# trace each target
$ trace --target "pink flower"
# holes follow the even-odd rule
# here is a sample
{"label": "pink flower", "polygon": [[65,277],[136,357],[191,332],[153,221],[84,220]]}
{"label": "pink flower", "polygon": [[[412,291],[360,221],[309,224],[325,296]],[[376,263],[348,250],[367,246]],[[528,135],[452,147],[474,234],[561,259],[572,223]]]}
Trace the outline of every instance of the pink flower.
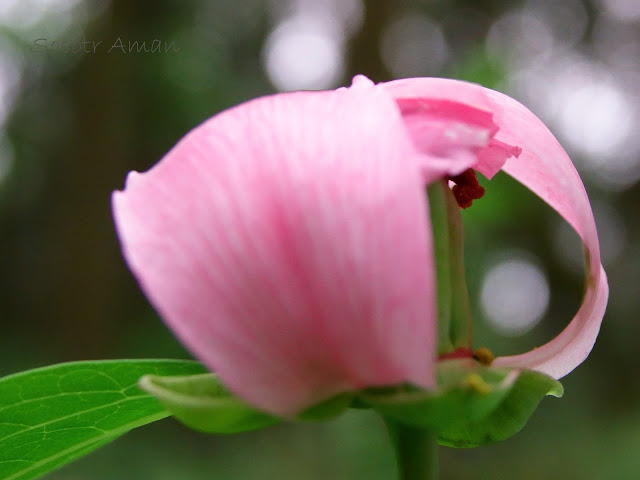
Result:
{"label": "pink flower", "polygon": [[285,93],[257,99],[218,114],[189,133],[149,173],[130,173],[124,192],[113,193],[114,217],[126,260],[152,304],[187,347],[222,379],[228,388],[253,405],[278,415],[289,416],[343,391],[410,382],[426,389],[433,387],[436,358],[435,291],[433,247],[424,184],[460,175],[473,168],[490,177],[502,168],[554,207],[581,234],[588,257],[587,290],[582,307],[567,328],[550,343],[521,356],[498,358],[498,364],[532,368],[560,378],[585,360],[595,340],[607,300],[608,287],[600,262],[597,235],[587,196],[572,163],[553,136],[533,114],[511,98],[476,85],[445,79],[408,79],[375,86],[363,77],[355,77],[353,86],[334,91]]}

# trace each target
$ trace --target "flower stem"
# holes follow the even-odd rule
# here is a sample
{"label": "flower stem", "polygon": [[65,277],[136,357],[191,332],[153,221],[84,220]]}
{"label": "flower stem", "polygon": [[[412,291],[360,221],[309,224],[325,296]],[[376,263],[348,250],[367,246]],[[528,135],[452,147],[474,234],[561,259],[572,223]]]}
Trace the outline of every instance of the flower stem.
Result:
{"label": "flower stem", "polygon": [[436,435],[427,430],[413,427],[405,424],[400,423],[385,417],[385,422],[392,440],[397,460],[400,480],[432,480],[438,478],[438,466],[437,439]]}

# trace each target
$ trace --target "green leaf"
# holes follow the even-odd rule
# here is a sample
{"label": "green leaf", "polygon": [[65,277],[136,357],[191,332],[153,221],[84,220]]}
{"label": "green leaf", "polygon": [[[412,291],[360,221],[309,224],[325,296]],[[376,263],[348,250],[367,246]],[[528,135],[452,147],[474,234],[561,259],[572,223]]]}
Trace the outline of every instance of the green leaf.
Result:
{"label": "green leaf", "polygon": [[147,375],[140,380],[139,384],[142,389],[156,397],[164,407],[183,423],[191,428],[208,433],[237,433],[262,428],[277,423],[280,419],[255,409],[234,396],[224,387],[215,374],[203,374],[179,377],[164,377],[153,375]]}
{"label": "green leaf", "polygon": [[529,419],[544,396],[548,395],[559,397],[563,396],[563,388],[561,383],[556,380],[541,373],[527,370],[523,370],[501,403],[487,416],[476,421],[469,422],[461,426],[457,425],[438,431],[438,438],[440,444],[456,447],[474,447],[497,442],[508,438],[520,431]]}
{"label": "green leaf", "polygon": [[132,429],[169,416],[168,412],[152,397],[137,388],[137,382],[144,374],[180,375],[204,372],[204,368],[198,362],[173,360],[119,360],[75,362],[40,368],[0,378],[0,480],[26,480],[36,478],[76,459],[115,439]]}

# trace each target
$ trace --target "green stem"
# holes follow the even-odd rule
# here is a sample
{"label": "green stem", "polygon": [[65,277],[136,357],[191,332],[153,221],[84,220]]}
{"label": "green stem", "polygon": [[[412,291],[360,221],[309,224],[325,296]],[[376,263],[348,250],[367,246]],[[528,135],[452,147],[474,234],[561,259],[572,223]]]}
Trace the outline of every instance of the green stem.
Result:
{"label": "green stem", "polygon": [[388,418],[384,418],[393,443],[398,465],[400,480],[432,480],[438,478],[438,464],[437,441],[436,435],[429,431],[400,423]]}

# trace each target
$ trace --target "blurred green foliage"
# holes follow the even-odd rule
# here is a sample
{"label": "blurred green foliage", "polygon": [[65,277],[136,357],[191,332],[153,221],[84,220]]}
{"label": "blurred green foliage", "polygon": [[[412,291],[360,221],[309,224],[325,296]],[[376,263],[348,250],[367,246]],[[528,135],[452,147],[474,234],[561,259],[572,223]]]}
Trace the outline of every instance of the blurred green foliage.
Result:
{"label": "blurred green foliage", "polygon": [[[193,0],[181,2],[113,0],[109,3],[79,2],[86,10],[60,32],[46,15],[26,32],[7,24],[0,31],[0,53],[21,65],[20,87],[4,129],[13,151],[8,175],[0,180],[0,251],[3,257],[0,278],[0,375],[68,360],[132,357],[189,357],[145,301],[121,257],[110,214],[110,192],[122,187],[127,171],[148,169],[191,128],[217,112],[245,100],[274,91],[261,65],[261,48],[272,26],[272,11],[286,4],[285,0],[236,2]],[[610,306],[601,336],[589,360],[564,380],[565,398],[545,400],[524,431],[505,443],[473,450],[442,449],[442,479],[633,479],[640,473],[640,387],[637,353],[640,269],[639,226],[635,209],[640,192],[636,186],[617,193],[587,183],[591,199],[611,204],[625,221],[627,240],[619,259],[606,266],[611,286]],[[326,424],[279,425],[266,430],[234,436],[208,436],[190,431],[170,419],[133,432],[118,442],[50,476],[54,479],[256,479],[393,478],[394,468],[390,445],[381,422],[369,412],[351,412]],[[496,353],[512,353],[534,346],[555,335],[568,322],[580,303],[582,276],[563,261],[554,249],[552,231],[558,216],[517,183],[500,174],[490,182],[482,179],[488,195],[463,214],[466,224],[468,281],[474,302],[477,346],[491,346]],[[383,0],[366,0],[363,22],[347,46],[342,85],[355,73],[363,73],[378,81],[392,78],[377,50],[386,22],[401,8],[422,12],[437,20],[454,17],[462,9],[485,19],[474,32],[458,32],[467,40],[450,52],[444,73],[500,89],[509,67],[487,54],[482,41],[492,21],[514,3],[500,0],[470,1],[406,0],[397,4]],[[504,337],[484,323],[476,301],[482,278],[492,259],[514,248],[534,253],[548,273],[553,298],[544,321],[528,334],[518,338]],[[31,51],[35,38],[91,38],[108,43],[116,38],[175,42],[180,52],[118,54],[102,49],[93,54],[73,55],[50,51],[43,55]],[[449,40],[455,47],[456,31]],[[586,5],[592,15],[596,5]]]}

